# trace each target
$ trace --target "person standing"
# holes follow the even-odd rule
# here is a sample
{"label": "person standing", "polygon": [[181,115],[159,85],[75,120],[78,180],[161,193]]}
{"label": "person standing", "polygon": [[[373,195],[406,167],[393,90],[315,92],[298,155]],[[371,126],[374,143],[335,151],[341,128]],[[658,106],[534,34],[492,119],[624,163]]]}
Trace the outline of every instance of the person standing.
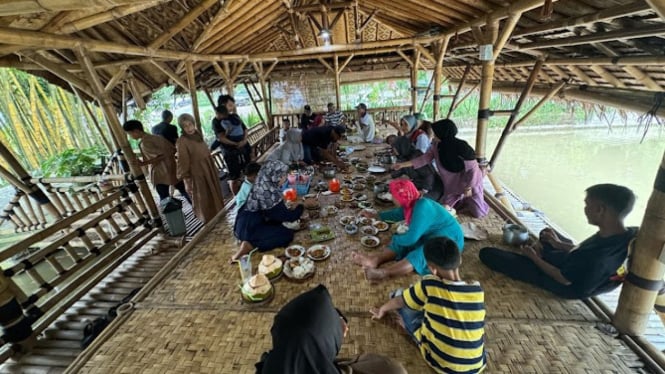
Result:
{"label": "person standing", "polygon": [[181,114],[178,119],[178,124],[182,130],[182,135],[176,143],[178,157],[177,162],[177,177],[183,180],[187,189],[193,200],[193,209],[196,216],[204,223],[209,222],[224,206],[223,198],[217,170],[212,159],[208,148],[196,126],[194,117],[189,114]]}
{"label": "person standing", "polygon": [[344,114],[336,108],[336,106],[332,103],[327,103],[327,113],[323,116],[324,118],[325,125],[330,126],[342,126],[346,123],[346,118]]}
{"label": "person standing", "polygon": [[175,157],[176,149],[168,140],[163,137],[146,133],[141,122],[137,120],[130,120],[123,124],[123,129],[132,139],[139,140],[139,147],[143,159],[139,162],[140,166],[149,166],[149,177],[159,196],[160,200],[170,197],[170,186],[174,186],[191,205],[192,201],[186,190],[184,183],[176,177],[176,161]]}
{"label": "person standing", "polygon": [[243,169],[251,160],[251,148],[247,140],[247,129],[245,125],[235,112],[235,103],[232,97],[228,95],[222,95],[219,99],[220,105],[216,109],[216,116],[213,120],[213,130],[221,146],[225,162],[229,172],[229,186],[234,195],[238,192],[241,182],[241,173]]}
{"label": "person standing", "polygon": [[171,122],[173,119],[173,114],[168,110],[164,110],[162,113],[162,122],[152,127],[151,131],[153,135],[158,135],[163,137],[172,143],[174,146],[178,138],[178,132],[177,127],[171,124]]}
{"label": "person standing", "polygon": [[357,106],[358,116],[358,124],[360,129],[360,133],[362,138],[364,142],[371,143],[374,141],[375,133],[375,124],[372,115],[368,112],[366,104],[361,103]]}
{"label": "person standing", "polygon": [[316,116],[317,115],[312,112],[310,105],[305,105],[304,108],[304,112],[301,116],[300,119],[299,128],[303,130],[305,130],[313,126]]}

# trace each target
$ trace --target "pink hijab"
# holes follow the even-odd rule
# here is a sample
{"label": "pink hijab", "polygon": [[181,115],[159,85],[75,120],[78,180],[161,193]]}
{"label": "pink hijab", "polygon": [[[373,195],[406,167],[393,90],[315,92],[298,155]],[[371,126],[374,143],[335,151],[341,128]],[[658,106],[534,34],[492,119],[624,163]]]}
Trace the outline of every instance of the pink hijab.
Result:
{"label": "pink hijab", "polygon": [[404,215],[406,224],[410,224],[414,206],[416,202],[420,197],[420,193],[414,184],[410,180],[402,179],[398,179],[390,182],[389,189],[392,195],[404,211]]}

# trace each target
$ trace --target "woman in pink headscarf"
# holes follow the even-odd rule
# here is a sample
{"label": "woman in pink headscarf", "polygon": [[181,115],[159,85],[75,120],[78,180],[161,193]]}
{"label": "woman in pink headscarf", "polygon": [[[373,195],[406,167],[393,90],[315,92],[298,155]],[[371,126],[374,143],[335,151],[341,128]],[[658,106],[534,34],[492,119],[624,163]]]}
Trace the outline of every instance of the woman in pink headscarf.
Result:
{"label": "woman in pink headscarf", "polygon": [[[377,253],[367,255],[355,252],[352,253],[352,261],[364,268],[367,279],[371,281],[379,281],[390,277],[408,274],[414,271],[422,276],[430,273],[423,252],[424,243],[430,238],[443,236],[454,240],[461,252],[464,244],[464,238],[462,230],[455,218],[440,204],[430,199],[421,196],[414,184],[410,180],[401,179],[392,181],[388,186],[394,201],[401,207],[379,213],[379,219],[390,222],[403,222],[408,229],[399,231],[393,235],[391,243]],[[382,264],[393,260],[397,261],[385,267],[378,267]],[[363,213],[363,215],[373,218],[372,214]]]}

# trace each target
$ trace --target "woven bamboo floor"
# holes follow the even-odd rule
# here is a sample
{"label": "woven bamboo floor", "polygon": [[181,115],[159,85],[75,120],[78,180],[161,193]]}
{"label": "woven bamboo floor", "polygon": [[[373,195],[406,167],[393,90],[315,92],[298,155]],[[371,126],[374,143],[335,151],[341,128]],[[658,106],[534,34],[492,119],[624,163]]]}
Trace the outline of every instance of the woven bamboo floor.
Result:
{"label": "woven bamboo floor", "polygon": [[[228,260],[236,246],[232,232],[233,214],[229,214],[142,300],[124,323],[83,363],[82,373],[253,373],[255,363],[262,352],[271,347],[270,329],[275,312],[291,298],[320,283],[328,286],[337,307],[350,317],[350,335],[344,343],[340,357],[369,352],[385,354],[402,362],[410,373],[432,373],[420,357],[418,351],[393,323],[372,321],[368,309],[385,301],[389,292],[398,287],[404,287],[418,279],[415,275],[398,278],[377,285],[369,284],[364,278],[362,270],[349,262],[348,256],[352,250],[366,251],[359,244],[359,236],[346,236],[337,221],[343,214],[358,214],[355,210],[344,208],[336,216],[328,217],[328,225],[338,233],[335,239],[326,243],[332,246],[333,254],[328,260],[318,263],[315,277],[303,283],[295,283],[283,278],[275,282],[276,295],[270,303],[258,306],[243,305],[238,289],[239,273],[237,266],[229,265]],[[603,323],[580,301],[559,300],[537,289],[511,280],[484,267],[478,259],[478,249],[491,245],[499,246],[503,220],[492,212],[487,218],[473,221],[491,234],[488,240],[478,242],[467,241],[463,255],[462,278],[479,280],[486,292],[488,372],[507,373],[633,373],[646,372],[637,356],[621,341],[605,334],[598,327]],[[296,234],[294,242],[308,245],[304,230]],[[385,233],[379,235],[383,244],[388,242],[389,234]],[[254,256],[253,261],[256,267],[261,256]],[[472,219],[460,217],[462,222]]]}

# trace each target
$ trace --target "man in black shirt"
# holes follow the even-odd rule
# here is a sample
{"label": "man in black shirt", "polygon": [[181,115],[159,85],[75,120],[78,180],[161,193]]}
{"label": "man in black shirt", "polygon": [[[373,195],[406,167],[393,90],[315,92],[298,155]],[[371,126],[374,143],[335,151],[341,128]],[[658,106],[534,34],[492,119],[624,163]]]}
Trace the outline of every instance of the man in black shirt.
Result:
{"label": "man in black shirt", "polygon": [[304,161],[309,164],[322,161],[329,161],[335,163],[339,168],[344,168],[344,163],[336,157],[336,153],[335,146],[337,142],[345,132],[345,128],[340,126],[322,126],[303,131],[302,137],[302,141],[304,153]]}
{"label": "man in black shirt", "polygon": [[495,248],[482,248],[479,255],[482,262],[493,270],[503,273],[514,279],[529,283],[567,299],[583,299],[613,290],[620,285],[622,276],[625,271],[625,263],[629,244],[637,234],[637,228],[626,228],[623,221],[633,208],[635,197],[632,191],[626,187],[610,184],[599,184],[586,189],[585,207],[584,211],[589,223],[599,228],[598,232],[576,246],[571,241],[561,237],[552,229],[544,229],[540,234],[540,240],[537,244],[522,246],[521,255]]}
{"label": "man in black shirt", "polygon": [[163,137],[173,144],[175,144],[178,138],[178,128],[170,123],[173,119],[173,114],[168,110],[164,110],[162,113],[162,122],[152,127],[151,131],[153,135],[158,135]]}
{"label": "man in black shirt", "polygon": [[305,105],[304,108],[304,112],[301,116],[299,126],[300,129],[305,130],[312,126],[316,117],[316,114],[312,113],[312,111],[310,105]]}

